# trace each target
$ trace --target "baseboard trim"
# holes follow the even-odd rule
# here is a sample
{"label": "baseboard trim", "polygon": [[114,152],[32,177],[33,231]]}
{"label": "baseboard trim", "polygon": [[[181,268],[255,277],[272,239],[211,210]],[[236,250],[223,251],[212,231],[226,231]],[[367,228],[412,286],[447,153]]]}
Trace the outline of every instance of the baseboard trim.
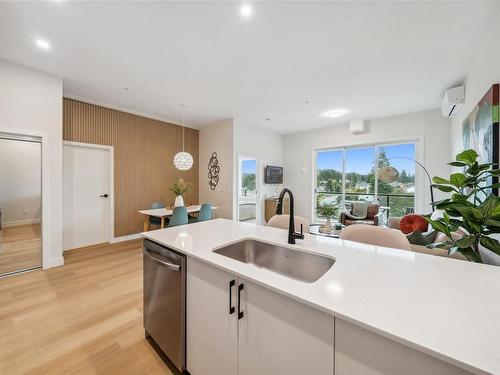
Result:
{"label": "baseboard trim", "polygon": [[64,257],[58,257],[56,258],[48,259],[47,262],[44,262],[43,269],[53,268],[54,267],[63,266],[64,264]]}
{"label": "baseboard trim", "polygon": [[127,241],[143,238],[142,237],[140,233],[136,233],[138,234],[134,234],[118,237],[113,238],[110,243],[115,243]]}
{"label": "baseboard trim", "polygon": [[40,224],[42,220],[38,219],[29,219],[27,220],[23,220],[6,222],[2,222],[2,227],[6,227],[4,228],[11,227],[20,226],[34,224]]}

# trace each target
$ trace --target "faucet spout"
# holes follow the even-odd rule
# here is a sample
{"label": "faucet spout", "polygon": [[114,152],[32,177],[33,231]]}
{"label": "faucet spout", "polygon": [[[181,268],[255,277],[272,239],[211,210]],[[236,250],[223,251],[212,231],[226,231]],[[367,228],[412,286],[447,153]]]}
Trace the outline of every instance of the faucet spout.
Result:
{"label": "faucet spout", "polygon": [[304,235],[302,229],[302,224],[301,227],[301,232],[299,233],[295,232],[294,208],[294,198],[292,192],[288,188],[284,188],[280,193],[276,210],[276,214],[282,215],[283,211],[283,200],[286,193],[289,197],[289,219],[288,242],[290,244],[295,244],[295,238],[304,239]]}

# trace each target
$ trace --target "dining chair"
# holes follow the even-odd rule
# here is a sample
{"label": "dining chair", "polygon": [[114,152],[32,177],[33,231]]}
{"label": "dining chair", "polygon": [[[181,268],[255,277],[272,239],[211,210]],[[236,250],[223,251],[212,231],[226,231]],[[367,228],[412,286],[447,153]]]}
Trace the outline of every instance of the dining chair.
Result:
{"label": "dining chair", "polygon": [[182,206],[180,206],[174,208],[169,222],[167,226],[167,227],[171,227],[181,225],[188,224],[188,216],[186,207]]}
{"label": "dining chair", "polygon": [[[279,215],[275,215],[267,222],[267,226],[279,228],[284,229],[288,229],[289,227],[290,216],[287,214],[283,214]],[[299,216],[294,216],[294,226],[296,232],[300,232],[301,224],[303,233],[309,233],[310,229],[309,228],[310,225],[307,219]]]}
{"label": "dining chair", "polygon": [[359,224],[354,224],[343,229],[340,235],[340,239],[353,241],[362,243],[394,248],[405,250],[412,250],[411,245],[405,235],[401,231],[394,229],[378,226]]}
{"label": "dining chair", "polygon": [[212,208],[211,204],[207,203],[205,203],[201,205],[200,210],[197,217],[190,220],[191,223],[204,221],[211,220],[212,218]]}
{"label": "dining chair", "polygon": [[[161,218],[157,217],[154,217],[150,216],[149,219],[149,228],[151,228],[151,225],[155,225],[156,226],[161,227]],[[154,209],[165,208],[165,205],[161,202],[153,202],[151,205],[151,209]]]}

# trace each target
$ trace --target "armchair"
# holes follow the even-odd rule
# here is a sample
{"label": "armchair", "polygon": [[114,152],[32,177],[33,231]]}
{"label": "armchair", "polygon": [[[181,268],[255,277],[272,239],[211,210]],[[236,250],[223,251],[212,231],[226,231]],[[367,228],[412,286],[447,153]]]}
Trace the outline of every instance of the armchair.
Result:
{"label": "armchair", "polygon": [[[367,213],[367,217],[363,219],[354,219],[349,217],[343,212],[341,213],[340,220],[341,224],[346,226],[354,224],[361,224],[378,226],[383,223],[382,219],[383,211],[379,211],[380,204],[373,203],[368,205]],[[351,204],[351,207],[348,212],[352,214],[353,204]]]}

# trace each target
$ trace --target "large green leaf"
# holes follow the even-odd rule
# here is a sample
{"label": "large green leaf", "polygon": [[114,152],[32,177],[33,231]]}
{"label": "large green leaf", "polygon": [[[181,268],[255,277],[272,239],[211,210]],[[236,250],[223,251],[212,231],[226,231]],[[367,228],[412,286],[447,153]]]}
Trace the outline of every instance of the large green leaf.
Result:
{"label": "large green leaf", "polygon": [[500,222],[499,220],[491,219],[486,219],[484,223],[484,224],[488,226],[500,228]]}
{"label": "large green leaf", "polygon": [[476,236],[472,235],[467,235],[469,236],[465,236],[456,241],[455,240],[455,245],[462,249],[469,248],[467,247],[472,247],[476,239]]}
{"label": "large green leaf", "polygon": [[449,231],[445,224],[438,220],[432,220],[428,218],[426,218],[426,219],[433,229],[439,232],[440,232],[444,233],[448,235],[449,233]]}
{"label": "large green leaf", "polygon": [[467,166],[467,164],[463,162],[454,161],[454,162],[447,163],[449,164],[449,165],[457,167],[462,167]]}
{"label": "large green leaf", "polygon": [[455,173],[450,176],[450,183],[455,186],[458,187],[460,187],[464,185],[467,179],[465,175],[461,173]]}
{"label": "large green leaf", "polygon": [[437,189],[444,192],[451,192],[456,191],[455,187],[444,185],[433,184],[432,186]]}
{"label": "large green leaf", "polygon": [[459,249],[458,251],[464,255],[468,260],[473,262],[482,263],[482,260],[480,256],[471,248],[466,248],[468,249]]}
{"label": "large green leaf", "polygon": [[478,156],[477,152],[476,151],[472,149],[468,149],[456,155],[456,161],[460,161],[464,162],[469,165],[473,164],[476,160]]}
{"label": "large green leaf", "polygon": [[477,176],[479,175],[481,171],[477,162],[474,162],[466,171],[466,173],[471,175],[473,176]]}
{"label": "large green leaf", "polygon": [[480,240],[480,244],[498,255],[500,255],[500,242],[497,240],[487,236],[482,236]]}
{"label": "large green leaf", "polygon": [[500,198],[491,194],[487,197],[487,198],[478,208],[483,216],[483,217],[487,217],[494,216],[494,212],[498,211],[500,206]]}
{"label": "large green leaf", "polygon": [[446,179],[436,176],[432,178],[432,181],[437,184],[450,184],[450,181]]}

